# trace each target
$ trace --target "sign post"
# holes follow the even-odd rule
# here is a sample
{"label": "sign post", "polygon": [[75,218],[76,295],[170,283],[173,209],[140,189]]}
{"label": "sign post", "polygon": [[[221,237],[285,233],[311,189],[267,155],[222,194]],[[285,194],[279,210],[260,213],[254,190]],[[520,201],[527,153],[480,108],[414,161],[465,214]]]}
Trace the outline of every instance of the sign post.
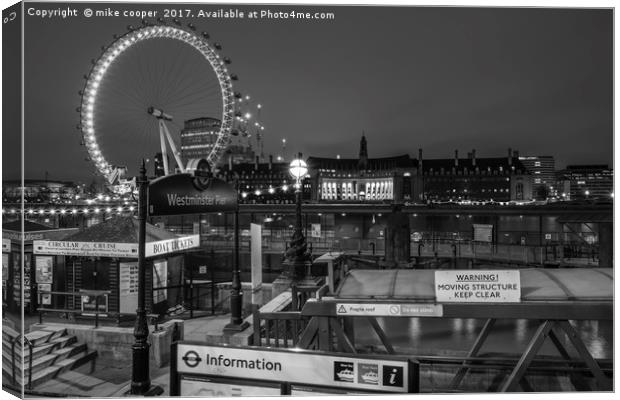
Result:
{"label": "sign post", "polygon": [[246,395],[258,395],[254,392],[275,395],[279,394],[328,393],[334,394],[355,393],[413,393],[419,389],[419,372],[414,363],[404,357],[348,354],[336,353],[318,353],[306,350],[285,350],[256,347],[238,347],[182,341],[173,344],[171,355],[170,396],[187,396],[212,393],[233,381],[237,391],[243,391],[243,387],[252,387]]}

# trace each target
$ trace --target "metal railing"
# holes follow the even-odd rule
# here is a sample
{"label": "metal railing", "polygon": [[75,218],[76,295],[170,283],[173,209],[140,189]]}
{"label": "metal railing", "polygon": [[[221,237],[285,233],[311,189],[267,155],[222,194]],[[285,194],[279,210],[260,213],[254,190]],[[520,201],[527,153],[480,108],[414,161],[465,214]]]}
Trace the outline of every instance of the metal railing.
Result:
{"label": "metal railing", "polygon": [[34,344],[24,335],[19,335],[11,340],[11,361],[12,383],[16,385],[16,359],[15,348],[17,343],[21,340],[21,355],[22,367],[24,364],[24,345],[27,345],[29,350],[28,357],[29,357],[28,364],[28,388],[31,389],[32,385],[32,374],[33,352]]}
{"label": "metal railing", "polygon": [[291,288],[290,300],[282,304],[274,310],[269,312],[262,312],[257,308],[254,309],[253,314],[254,335],[253,340],[255,346],[293,347],[297,346],[299,340],[309,323],[309,318],[302,316],[301,311],[307,300],[314,297],[319,299],[328,292],[329,288],[327,284],[320,286],[302,286],[292,285]]}
{"label": "metal railing", "polygon": [[[91,316],[89,315],[94,315],[95,328],[99,326],[99,315],[109,315],[108,310],[100,311],[100,304],[107,304],[108,295],[112,292],[108,290],[81,290],[76,292],[50,291],[38,291],[38,302],[39,306],[37,309],[39,316],[39,323],[43,324],[43,315],[47,312],[54,312],[73,315],[74,316],[77,314]],[[95,296],[95,310],[83,310],[81,306],[78,310],[75,307],[75,298],[79,296],[80,300],[82,296]],[[46,307],[42,305],[42,298],[45,294],[50,296],[49,301],[50,304],[65,304],[65,307]],[[65,300],[64,302],[57,299],[56,296],[65,296]],[[72,308],[68,307],[70,303],[74,307]],[[101,298],[105,299],[104,303],[101,302]],[[73,301],[69,302],[69,298],[73,298]],[[82,304],[81,300],[79,304]]]}

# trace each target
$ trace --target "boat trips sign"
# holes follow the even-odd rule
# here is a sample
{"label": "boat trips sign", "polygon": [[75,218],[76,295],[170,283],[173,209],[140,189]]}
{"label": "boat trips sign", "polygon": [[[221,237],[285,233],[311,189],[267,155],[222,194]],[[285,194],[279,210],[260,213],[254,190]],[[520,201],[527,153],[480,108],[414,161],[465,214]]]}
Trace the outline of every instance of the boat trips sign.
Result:
{"label": "boat trips sign", "polygon": [[437,302],[497,303],[502,302],[520,302],[521,296],[520,271],[516,270],[441,270],[435,272],[435,290]]}
{"label": "boat trips sign", "polygon": [[235,211],[237,207],[237,191],[230,185],[219,179],[213,178],[195,177],[190,174],[176,174],[159,178],[149,183],[148,196],[148,214],[151,216],[192,214]]}
{"label": "boat trips sign", "polygon": [[[410,361],[400,358],[361,358],[342,355],[326,354],[319,354],[306,351],[261,349],[257,348],[225,347],[179,342],[176,349],[176,373],[231,378],[263,380],[273,382],[282,382],[384,392],[405,393],[409,392],[410,378]],[[179,393],[182,397],[185,393]]]}

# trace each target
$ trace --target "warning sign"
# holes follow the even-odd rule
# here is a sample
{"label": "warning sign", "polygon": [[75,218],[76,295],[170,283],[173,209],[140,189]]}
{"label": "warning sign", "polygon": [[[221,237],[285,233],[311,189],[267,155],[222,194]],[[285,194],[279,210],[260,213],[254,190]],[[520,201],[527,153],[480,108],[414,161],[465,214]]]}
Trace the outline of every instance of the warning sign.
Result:
{"label": "warning sign", "polygon": [[510,302],[520,302],[521,295],[520,278],[520,273],[516,270],[481,270],[477,271],[467,270],[445,270],[441,271],[435,271],[435,284],[436,298],[438,302],[474,302],[487,303]]}
{"label": "warning sign", "polygon": [[336,314],[340,316],[381,316],[404,317],[439,317],[443,316],[443,305],[423,303],[418,304],[414,303],[390,304],[353,303],[338,303],[336,306]]}

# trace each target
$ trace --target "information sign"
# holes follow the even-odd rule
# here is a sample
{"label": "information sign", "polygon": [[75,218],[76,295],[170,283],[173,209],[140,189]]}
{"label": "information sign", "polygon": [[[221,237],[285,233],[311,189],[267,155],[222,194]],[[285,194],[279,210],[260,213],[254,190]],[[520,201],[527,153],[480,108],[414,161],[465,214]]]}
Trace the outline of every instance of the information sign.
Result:
{"label": "information sign", "polygon": [[497,303],[502,302],[520,302],[521,296],[520,273],[518,270],[441,270],[435,272],[435,290],[437,302]]}
{"label": "information sign", "polygon": [[11,241],[12,240],[3,238],[2,241],[2,252],[10,252],[11,248]]}
{"label": "information sign", "polygon": [[339,316],[377,316],[400,317],[439,317],[443,316],[443,305],[419,303],[421,304],[409,304],[405,303],[397,304],[382,304],[360,303],[336,303],[336,314]]}
{"label": "information sign", "polygon": [[138,290],[138,267],[137,262],[129,262],[123,263],[119,263],[119,287],[120,313],[135,313],[137,308]]}
{"label": "information sign", "polygon": [[[247,347],[215,346],[191,342],[177,342],[173,351],[173,356],[176,367],[170,372],[174,375],[179,374],[181,382],[187,374],[193,376],[230,378],[242,381],[248,379],[270,382],[312,385],[335,388],[398,393],[408,393],[412,382],[410,361],[401,357],[371,356],[362,357],[333,353],[318,353],[301,350],[282,350]],[[173,376],[172,386],[179,385]],[[178,389],[174,386],[171,391],[172,396]]]}

